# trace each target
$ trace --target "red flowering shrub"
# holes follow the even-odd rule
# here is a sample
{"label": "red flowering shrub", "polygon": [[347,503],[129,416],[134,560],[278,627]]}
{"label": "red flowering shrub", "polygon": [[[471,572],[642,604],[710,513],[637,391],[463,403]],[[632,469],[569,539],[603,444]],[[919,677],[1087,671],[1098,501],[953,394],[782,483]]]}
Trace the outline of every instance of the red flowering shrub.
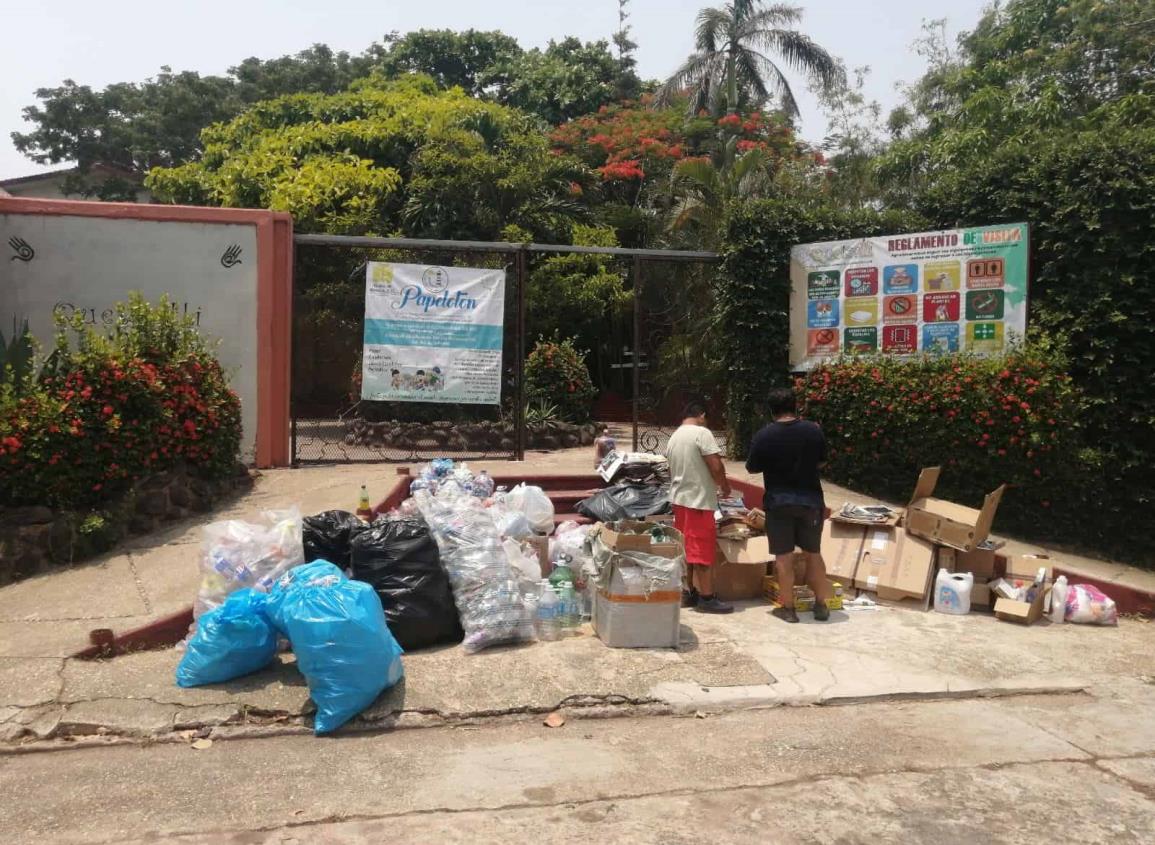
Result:
{"label": "red flowering shrub", "polygon": [[1087,518],[1077,519],[1086,497],[1095,495],[1075,479],[1094,471],[1095,451],[1081,449],[1080,415],[1085,403],[1066,372],[1065,360],[1041,350],[1026,348],[998,361],[961,357],[927,358],[907,363],[887,358],[846,359],[819,367],[795,382],[804,415],[822,425],[828,440],[827,478],[852,488],[902,502],[909,496],[921,467],[941,465],[944,469],[935,495],[978,507],[984,495],[1004,483],[1011,485],[997,516],[996,531],[1031,529],[1030,534],[1074,539],[1066,528],[1086,529]]}
{"label": "red flowering shrub", "polygon": [[90,328],[77,327],[76,350],[63,345],[36,384],[19,396],[0,399],[0,505],[42,504],[67,509],[94,505],[130,487],[137,480],[182,462],[206,478],[222,477],[232,470],[240,444],[240,403],[219,365],[191,324],[174,314],[164,303],[153,307],[136,298],[128,306],[118,306],[118,319],[109,337],[102,337]]}
{"label": "red flowering shrub", "polygon": [[597,393],[585,362],[585,354],[576,349],[571,338],[560,342],[556,338],[551,341],[539,341],[526,360],[524,373],[527,399],[531,402],[543,402],[548,405],[556,406],[558,416],[561,420],[574,423],[583,423],[589,420],[593,401]]}

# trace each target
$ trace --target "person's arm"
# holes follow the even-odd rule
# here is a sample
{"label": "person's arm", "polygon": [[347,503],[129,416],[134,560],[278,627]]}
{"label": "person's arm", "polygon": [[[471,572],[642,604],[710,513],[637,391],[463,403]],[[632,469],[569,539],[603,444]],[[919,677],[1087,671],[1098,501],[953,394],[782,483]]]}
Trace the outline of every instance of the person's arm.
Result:
{"label": "person's arm", "polygon": [[703,456],[711,475],[723,497],[729,497],[732,491],[727,478],[725,466],[720,454],[712,454]]}

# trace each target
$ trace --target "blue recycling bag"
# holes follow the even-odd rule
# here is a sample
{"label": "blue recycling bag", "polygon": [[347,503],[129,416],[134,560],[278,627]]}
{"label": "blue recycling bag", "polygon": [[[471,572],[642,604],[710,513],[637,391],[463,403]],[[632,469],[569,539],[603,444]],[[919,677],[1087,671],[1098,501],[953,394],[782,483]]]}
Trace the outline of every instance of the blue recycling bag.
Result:
{"label": "blue recycling bag", "polygon": [[230,594],[224,604],[204,614],[199,618],[196,630],[187,643],[185,652],[176,670],[176,681],[179,687],[191,687],[224,682],[260,670],[273,661],[277,650],[277,634],[265,613],[266,595],[250,589],[243,589]]}
{"label": "blue recycling bag", "polygon": [[305,677],[316,708],[315,734],[330,733],[371,705],[383,691],[399,682],[403,676],[401,657],[403,651],[388,629],[380,600],[372,587],[365,583],[349,580],[339,568],[323,560],[290,570],[275,586],[269,599],[273,622],[290,641],[300,670]]}

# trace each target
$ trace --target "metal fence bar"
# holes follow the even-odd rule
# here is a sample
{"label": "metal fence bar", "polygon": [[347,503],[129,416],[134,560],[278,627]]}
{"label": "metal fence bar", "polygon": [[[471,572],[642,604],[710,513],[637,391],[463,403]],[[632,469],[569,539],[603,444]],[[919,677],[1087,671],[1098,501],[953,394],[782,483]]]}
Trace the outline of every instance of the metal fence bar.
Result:
{"label": "metal fence bar", "polygon": [[643,261],[641,255],[635,255],[633,262],[633,288],[634,294],[632,372],[632,451],[639,452],[639,410],[640,388],[640,361],[639,348],[641,333],[641,319],[640,315],[641,303],[642,271]]}
{"label": "metal fence bar", "polygon": [[527,425],[525,393],[526,319],[526,286],[528,282],[528,250],[522,249],[517,252],[515,263],[515,272],[517,283],[517,326],[515,371],[516,375],[516,407],[515,460],[524,461],[527,442]]}
{"label": "metal fence bar", "polygon": [[296,234],[293,241],[300,245],[332,246],[426,250],[455,250],[479,252],[518,253],[527,250],[532,253],[604,255],[609,256],[659,259],[666,261],[713,262],[720,260],[721,256],[713,252],[589,246],[499,242],[484,242],[447,240],[310,234]]}

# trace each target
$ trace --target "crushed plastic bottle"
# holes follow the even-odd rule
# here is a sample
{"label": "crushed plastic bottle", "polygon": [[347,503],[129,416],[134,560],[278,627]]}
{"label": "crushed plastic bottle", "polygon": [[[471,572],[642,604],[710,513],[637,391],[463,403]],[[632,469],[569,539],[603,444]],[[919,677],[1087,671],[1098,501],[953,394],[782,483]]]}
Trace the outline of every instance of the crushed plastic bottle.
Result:
{"label": "crushed plastic bottle", "polygon": [[480,498],[488,498],[494,494],[494,481],[484,469],[473,478],[473,491],[474,495]]}
{"label": "crushed plastic bottle", "polygon": [[580,610],[577,597],[572,582],[566,581],[561,584],[560,600],[561,606],[561,628],[576,628],[580,623]]}

